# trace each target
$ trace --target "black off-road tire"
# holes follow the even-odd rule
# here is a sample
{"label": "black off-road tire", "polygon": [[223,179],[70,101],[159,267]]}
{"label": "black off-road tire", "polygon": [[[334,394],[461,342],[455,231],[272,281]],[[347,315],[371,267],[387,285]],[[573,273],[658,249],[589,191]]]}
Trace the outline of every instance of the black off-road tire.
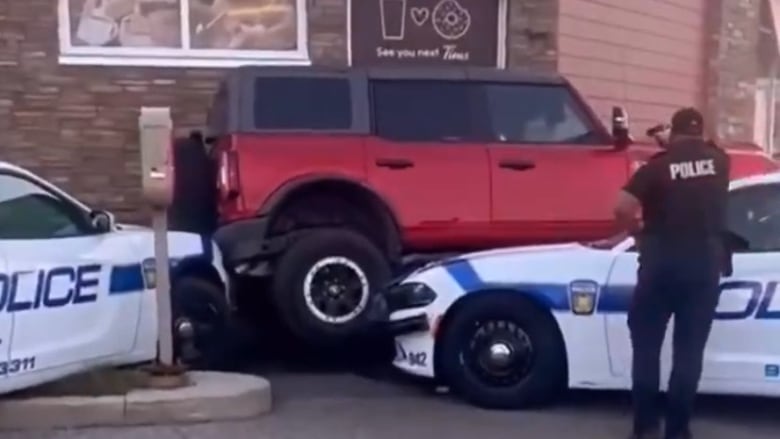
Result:
{"label": "black off-road tire", "polygon": [[[373,295],[391,279],[390,263],[374,242],[359,232],[346,228],[327,228],[314,229],[305,233],[291,245],[277,261],[272,284],[273,300],[283,322],[294,335],[312,347],[332,347],[360,337],[372,326],[369,316]],[[313,284],[312,279],[328,278],[328,273],[315,266],[329,260],[333,262],[329,265],[334,269],[349,273],[353,272],[355,267],[363,274],[366,285],[359,283],[363,287],[354,309],[360,309],[354,316],[343,321],[328,321],[317,315],[311,302],[307,302],[306,283]],[[313,273],[320,273],[311,278],[306,280]]]}
{"label": "black off-road tire", "polygon": [[172,321],[174,328],[178,319],[182,317],[190,318],[196,326],[196,332],[194,341],[196,350],[194,357],[191,352],[183,352],[181,340],[174,329],[174,352],[178,360],[190,368],[200,370],[213,370],[229,368],[235,355],[231,347],[231,313],[229,304],[223,287],[203,278],[196,276],[187,275],[174,280],[171,291]]}
{"label": "black off-road tire", "polygon": [[[549,402],[559,395],[566,385],[567,369],[565,349],[559,330],[552,316],[517,294],[488,293],[481,297],[475,298],[457,310],[441,331],[438,360],[442,377],[455,393],[474,405],[490,409],[516,409],[530,407]],[[472,355],[468,347],[478,330],[478,324],[488,321],[510,322],[526,333],[533,349],[531,364],[525,377],[510,384],[502,385],[490,384],[467,366],[467,356]]]}

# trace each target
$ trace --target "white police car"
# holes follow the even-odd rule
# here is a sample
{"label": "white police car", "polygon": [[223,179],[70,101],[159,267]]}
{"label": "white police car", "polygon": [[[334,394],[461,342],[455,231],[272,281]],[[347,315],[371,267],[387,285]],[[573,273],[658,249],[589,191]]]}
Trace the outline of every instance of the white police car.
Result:
{"label": "white police car", "polygon": [[[430,264],[388,287],[387,294],[391,330],[397,335],[395,366],[410,374],[438,379],[473,404],[490,408],[517,408],[548,400],[562,388],[601,389],[630,389],[631,349],[627,324],[627,310],[636,280],[637,257],[632,238],[601,249],[574,243],[511,248],[469,254]],[[707,393],[780,396],[780,290],[780,172],[736,181],[731,184],[729,219],[731,231],[744,240],[733,257],[733,275],[722,278],[720,302],[705,355],[701,391]],[[662,352],[662,374],[668,378],[671,358],[669,336]]]}
{"label": "white police car", "polygon": [[[111,214],[92,210],[49,183],[27,171],[0,161],[0,394],[49,381],[94,367],[130,364],[151,360],[156,356],[157,330],[153,237],[150,229],[114,224]],[[172,299],[174,310],[174,326],[179,353],[192,361],[208,350],[207,344],[224,327],[229,309],[226,293],[228,280],[222,265],[220,252],[211,241],[193,234],[172,232],[168,236],[169,250],[172,260]]]}

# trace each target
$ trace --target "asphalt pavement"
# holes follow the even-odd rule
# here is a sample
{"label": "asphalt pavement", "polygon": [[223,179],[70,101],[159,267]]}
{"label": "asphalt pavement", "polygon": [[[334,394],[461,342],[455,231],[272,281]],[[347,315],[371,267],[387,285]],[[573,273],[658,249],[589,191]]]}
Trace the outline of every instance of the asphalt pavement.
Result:
{"label": "asphalt pavement", "polygon": [[[542,438],[571,439],[617,439],[625,437],[629,413],[629,399],[626,393],[574,392],[554,406],[533,411],[495,412],[481,410],[468,406],[447,394],[437,393],[433,387],[417,382],[410,382],[382,367],[358,374],[298,366],[296,372],[275,366],[258,369],[273,382],[274,410],[272,414],[253,421],[158,427],[95,429],[37,432],[0,433],[0,439],[309,439],[471,439],[478,438],[493,439]],[[709,439],[762,439],[777,438],[780,431],[780,401],[745,398],[706,397],[700,400],[698,419],[695,426],[697,437]]]}
{"label": "asphalt pavement", "polygon": [[[520,438],[591,439],[621,439],[627,436],[630,419],[630,398],[625,392],[571,392],[555,405],[531,411],[485,411],[467,405],[445,392],[437,391],[432,384],[408,379],[396,373],[387,364],[392,352],[392,342],[371,352],[363,348],[357,356],[336,352],[304,353],[295,348],[273,327],[260,332],[269,335],[263,340],[252,340],[241,352],[257,353],[241,360],[241,371],[263,375],[271,381],[273,396],[273,412],[256,420],[237,422],[155,427],[112,428],[0,433],[0,439],[438,439],[516,439]],[[776,439],[780,434],[780,399],[700,397],[695,427],[696,438],[713,439]]]}

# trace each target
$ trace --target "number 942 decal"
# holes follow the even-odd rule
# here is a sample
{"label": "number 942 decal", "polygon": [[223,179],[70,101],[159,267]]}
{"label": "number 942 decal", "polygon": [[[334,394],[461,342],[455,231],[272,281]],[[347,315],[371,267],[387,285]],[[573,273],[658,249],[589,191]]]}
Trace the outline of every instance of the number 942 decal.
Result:
{"label": "number 942 decal", "polygon": [[12,359],[8,361],[0,361],[0,376],[4,376],[18,373],[35,369],[35,357],[28,357],[22,358]]}
{"label": "number 942 decal", "polygon": [[412,366],[425,367],[427,366],[427,352],[407,352],[400,343],[396,343],[396,356],[395,361],[400,362],[404,362],[408,363]]}

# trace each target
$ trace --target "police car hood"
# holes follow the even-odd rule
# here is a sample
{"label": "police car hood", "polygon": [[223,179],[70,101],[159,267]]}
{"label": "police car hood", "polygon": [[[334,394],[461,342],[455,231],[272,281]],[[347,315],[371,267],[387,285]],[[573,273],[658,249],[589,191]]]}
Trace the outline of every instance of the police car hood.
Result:
{"label": "police car hood", "polygon": [[[173,258],[179,258],[202,255],[215,249],[204,249],[204,245],[212,245],[210,240],[204,240],[198,235],[193,233],[173,231],[168,231],[168,248],[169,256]],[[118,224],[116,234],[122,236],[129,238],[143,253],[144,257],[151,257],[154,253],[154,234],[152,228],[135,225]]]}
{"label": "police car hood", "polygon": [[[470,253],[443,261],[439,264],[447,271],[456,274],[463,272],[462,265],[468,266],[467,271],[476,273],[483,282],[491,284],[563,284],[578,279],[587,279],[604,283],[617,254],[611,250],[594,249],[577,243],[540,245],[504,248]],[[421,270],[418,274],[421,281],[436,274]]]}
{"label": "police car hood", "polygon": [[563,244],[533,245],[529,246],[521,246],[501,248],[490,250],[468,253],[460,256],[457,259],[479,260],[492,259],[515,256],[526,257],[533,257],[533,255],[540,255],[554,253],[558,254],[563,253],[568,253],[586,251],[590,249],[579,243],[565,243]]}

